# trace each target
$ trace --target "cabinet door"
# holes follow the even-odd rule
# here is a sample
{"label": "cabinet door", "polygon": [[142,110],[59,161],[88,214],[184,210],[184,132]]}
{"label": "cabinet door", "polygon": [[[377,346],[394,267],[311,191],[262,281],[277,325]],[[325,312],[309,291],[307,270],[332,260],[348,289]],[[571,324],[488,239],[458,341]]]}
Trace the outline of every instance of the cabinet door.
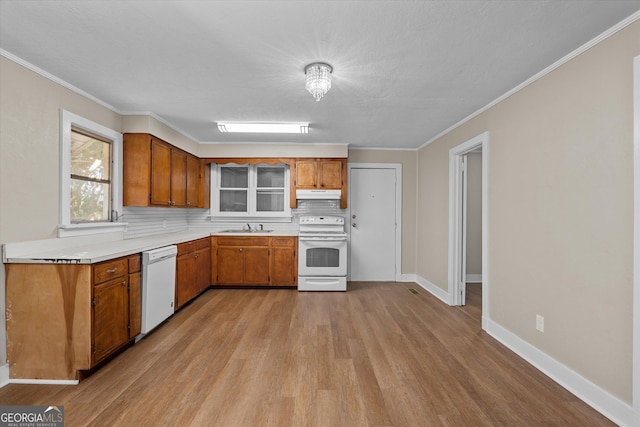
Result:
{"label": "cabinet door", "polygon": [[177,149],[171,149],[171,206],[184,207],[187,205],[187,153]]}
{"label": "cabinet door", "polygon": [[129,275],[129,338],[131,339],[140,334],[141,330],[141,274],[138,272]]}
{"label": "cabinet door", "polygon": [[150,191],[151,165],[150,161],[151,137],[147,134],[136,134],[126,133],[123,137],[123,206],[148,206],[150,203]]}
{"label": "cabinet door", "polygon": [[211,284],[211,256],[210,254],[211,250],[208,246],[207,248],[197,250],[195,254],[196,262],[196,281],[197,285],[196,290],[196,295],[208,288]]}
{"label": "cabinet door", "polygon": [[296,266],[295,249],[288,247],[273,247],[271,250],[271,285],[278,286],[297,286],[296,275]]}
{"label": "cabinet door", "polygon": [[187,160],[186,187],[186,203],[187,207],[204,207],[199,205],[200,177],[200,162],[198,158],[194,156],[188,155]]}
{"label": "cabinet door", "polygon": [[244,259],[243,248],[239,247],[226,247],[220,246],[217,250],[217,284],[227,285],[234,284],[242,285],[243,283]]}
{"label": "cabinet door", "polygon": [[158,205],[167,206],[171,205],[171,147],[167,144],[153,137],[151,143],[151,180],[150,203],[153,205]]}
{"label": "cabinet door", "polygon": [[176,308],[180,308],[194,296],[196,285],[196,259],[193,253],[186,253],[188,254],[179,255],[176,260]]}
{"label": "cabinet door", "polygon": [[128,327],[129,321],[129,293],[127,289],[128,282],[127,278],[121,278],[98,285],[94,286],[93,313],[94,317],[93,322],[93,343],[94,347],[93,360],[94,364],[105,358],[124,344],[129,341],[129,331]]}
{"label": "cabinet door", "polygon": [[317,163],[315,159],[305,159],[303,160],[297,160],[295,164],[295,188],[316,188],[317,184]]}
{"label": "cabinet door", "polygon": [[244,249],[244,277],[246,285],[269,285],[269,248],[253,247],[248,247]]}
{"label": "cabinet door", "polygon": [[343,162],[340,160],[319,160],[319,188],[332,189],[341,189],[342,185],[342,174]]}

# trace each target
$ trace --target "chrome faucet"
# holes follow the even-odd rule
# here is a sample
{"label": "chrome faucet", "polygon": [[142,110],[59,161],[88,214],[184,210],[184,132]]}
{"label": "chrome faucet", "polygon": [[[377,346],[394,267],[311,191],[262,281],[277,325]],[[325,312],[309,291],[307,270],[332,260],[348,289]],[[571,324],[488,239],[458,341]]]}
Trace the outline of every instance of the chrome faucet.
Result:
{"label": "chrome faucet", "polygon": [[249,231],[253,230],[251,228],[251,225],[248,223],[246,224],[247,226],[247,230]]}
{"label": "chrome faucet", "polygon": [[260,228],[260,231],[263,231],[264,229],[264,228],[263,224],[259,224]]}

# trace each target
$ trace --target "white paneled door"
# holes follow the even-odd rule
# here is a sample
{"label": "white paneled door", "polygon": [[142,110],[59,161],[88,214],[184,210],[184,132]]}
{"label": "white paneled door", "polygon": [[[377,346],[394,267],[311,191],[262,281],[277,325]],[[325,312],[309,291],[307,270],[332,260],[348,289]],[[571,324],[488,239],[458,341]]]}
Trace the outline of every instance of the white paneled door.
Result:
{"label": "white paneled door", "polygon": [[350,232],[350,280],[355,281],[392,281],[396,280],[396,244],[396,226],[397,222],[396,195],[396,178],[397,170],[389,168],[365,168],[351,167],[349,180],[350,206],[349,226]]}

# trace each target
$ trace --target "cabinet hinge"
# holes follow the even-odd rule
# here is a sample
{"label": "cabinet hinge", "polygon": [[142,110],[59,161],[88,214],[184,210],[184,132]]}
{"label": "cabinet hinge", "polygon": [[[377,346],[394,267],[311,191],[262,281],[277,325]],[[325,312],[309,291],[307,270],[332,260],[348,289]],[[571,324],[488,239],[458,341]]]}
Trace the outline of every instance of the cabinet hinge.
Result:
{"label": "cabinet hinge", "polygon": [[129,323],[127,326],[128,331],[129,330],[131,329],[131,325]]}
{"label": "cabinet hinge", "polygon": [[94,343],[93,345],[92,343],[91,348],[92,353],[95,353],[96,351],[96,347]]}
{"label": "cabinet hinge", "polygon": [[94,296],[92,299],[92,306],[95,306],[96,305],[96,301]]}

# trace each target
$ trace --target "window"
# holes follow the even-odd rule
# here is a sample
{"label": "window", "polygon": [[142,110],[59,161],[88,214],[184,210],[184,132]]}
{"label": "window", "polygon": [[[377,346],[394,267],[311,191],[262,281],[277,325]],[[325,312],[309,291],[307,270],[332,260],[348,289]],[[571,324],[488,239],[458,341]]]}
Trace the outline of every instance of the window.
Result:
{"label": "window", "polygon": [[110,177],[111,165],[111,141],[106,141],[72,128],[71,133],[70,213],[70,219],[72,223],[77,223],[95,221],[109,221],[111,217],[111,181]]}
{"label": "window", "polygon": [[122,206],[121,186],[122,166],[122,134],[69,112],[63,110],[61,114],[61,139],[60,214],[59,237],[123,230],[126,224],[117,222]]}
{"label": "window", "polygon": [[241,219],[254,218],[291,218],[291,213],[287,197],[289,193],[289,172],[288,165],[242,165],[227,164],[223,165],[213,165],[214,170],[212,174],[212,216],[214,220],[221,217],[227,219],[236,217]]}

